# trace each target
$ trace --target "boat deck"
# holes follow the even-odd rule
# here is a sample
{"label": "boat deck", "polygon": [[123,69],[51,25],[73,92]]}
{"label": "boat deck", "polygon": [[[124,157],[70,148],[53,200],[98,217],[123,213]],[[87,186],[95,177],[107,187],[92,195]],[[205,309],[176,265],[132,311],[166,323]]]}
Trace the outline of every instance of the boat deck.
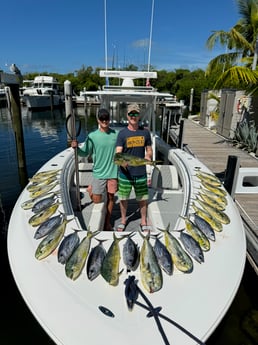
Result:
{"label": "boat deck", "polygon": [[[157,186],[153,185],[149,187],[149,192],[148,225],[156,227],[158,223],[158,226],[166,227],[169,222],[173,228],[176,223],[181,212],[184,194],[181,185],[175,177],[176,181],[173,187],[166,185],[166,180],[171,180],[170,175],[170,171],[166,166],[158,167],[158,171],[162,174],[163,187],[160,186],[160,181],[156,181]],[[105,201],[99,204],[94,204],[91,200],[87,191],[87,187],[91,184],[92,178],[92,163],[81,163],[79,169],[80,188],[81,200],[82,218],[79,211],[75,213],[80,219],[82,226],[86,229],[93,224],[99,224],[100,228],[103,228],[103,219],[101,219],[100,215],[105,212]],[[126,230],[130,232],[139,230],[141,217],[140,213],[139,204],[136,200],[134,191],[132,189],[128,202]],[[111,225],[115,230],[121,222],[121,216],[118,196],[116,192],[114,206],[111,218]],[[72,193],[73,197],[73,203],[75,206],[76,202],[75,193]],[[171,209],[169,200],[173,200],[174,207]],[[87,219],[88,224],[84,224],[84,219]]]}
{"label": "boat deck", "polygon": [[[236,148],[230,141],[210,130],[202,126],[197,122],[190,119],[184,119],[184,125],[183,144],[187,146],[191,152],[211,170],[215,173],[225,172],[227,164],[228,156],[232,155],[239,157],[240,167],[242,168],[246,167],[258,168],[258,158],[251,155],[246,151]],[[258,275],[258,253],[257,249],[258,245],[258,215],[257,211],[258,207],[258,197],[257,193],[247,194],[241,194],[235,193],[234,198],[239,210],[245,225],[247,240],[247,247],[248,251],[247,255],[248,259]]]}

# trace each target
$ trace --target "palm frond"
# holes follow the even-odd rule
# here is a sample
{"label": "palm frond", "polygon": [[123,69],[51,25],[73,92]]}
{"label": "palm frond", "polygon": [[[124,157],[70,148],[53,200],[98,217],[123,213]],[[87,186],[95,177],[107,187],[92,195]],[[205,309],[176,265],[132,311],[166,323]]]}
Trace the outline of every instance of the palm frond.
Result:
{"label": "palm frond", "polygon": [[215,87],[214,85],[215,89],[225,88],[225,84],[228,88],[231,85],[235,86],[236,85],[242,85],[242,84],[246,85],[246,87],[250,86],[250,84],[254,85],[258,83],[258,73],[255,71],[253,71],[248,68],[241,66],[234,66],[225,71],[219,78],[216,82]]}
{"label": "palm frond", "polygon": [[239,53],[235,52],[233,52],[229,53],[221,54],[216,57],[210,61],[206,69],[205,74],[208,76],[211,72],[219,67],[224,66],[224,69],[228,68],[233,65],[238,61],[239,61],[240,57]]}

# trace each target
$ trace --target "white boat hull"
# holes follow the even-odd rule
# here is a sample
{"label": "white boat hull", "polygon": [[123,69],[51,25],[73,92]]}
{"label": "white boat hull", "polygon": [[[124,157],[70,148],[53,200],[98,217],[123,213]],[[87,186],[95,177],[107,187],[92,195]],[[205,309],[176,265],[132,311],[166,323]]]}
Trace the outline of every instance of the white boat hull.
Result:
{"label": "white boat hull", "polygon": [[[171,277],[163,272],[163,286],[160,291],[150,294],[144,288],[141,282],[140,269],[128,274],[121,258],[120,266],[121,272],[118,287],[111,286],[100,276],[92,281],[88,280],[85,267],[79,277],[75,282],[66,276],[64,266],[57,262],[57,250],[46,258],[40,261],[34,257],[39,241],[34,239],[34,229],[27,223],[33,213],[22,209],[21,204],[30,198],[26,188],[17,201],[10,220],[8,234],[8,252],[10,264],[16,283],[25,301],[36,319],[56,344],[69,345],[86,345],[84,344],[98,345],[109,340],[113,345],[130,344],[165,344],[153,317],[146,317],[148,311],[136,304],[131,312],[127,309],[124,283],[130,274],[135,276],[139,287],[155,307],[162,307],[160,313],[178,324],[203,342],[208,339],[222,319],[232,302],[240,284],[245,264],[246,249],[245,234],[239,213],[231,197],[227,195],[228,206],[225,211],[230,218],[230,224],[224,225],[222,232],[216,232],[216,241],[211,243],[211,250],[204,253],[205,261],[201,264],[194,262],[194,271],[186,275],[175,268]],[[200,184],[195,175],[196,167],[208,171],[202,163],[182,150],[171,150],[169,155],[178,169],[183,190],[189,191],[183,206],[183,213],[190,208],[189,200],[193,198]],[[170,344],[178,345],[197,344],[196,340],[166,320],[160,318],[165,334]],[[73,150],[69,148],[56,156],[42,167],[41,171],[64,168],[73,158]],[[65,196],[69,177],[68,168],[61,170],[60,184],[55,190],[61,189],[61,195]],[[101,232],[96,238],[107,239],[103,244],[107,250],[113,241],[113,232]],[[79,220],[76,216],[67,226],[66,235],[81,227]],[[96,218],[101,219],[101,207],[95,219],[96,223],[92,220],[90,226],[91,231],[97,230],[98,224]],[[100,305],[111,311],[114,317],[107,316],[99,310]],[[141,247],[143,240],[137,231],[133,239]],[[175,228],[181,230],[184,226],[184,220],[179,218]],[[58,207],[61,212],[70,207],[66,202]],[[123,239],[119,244],[122,256]],[[80,232],[80,238],[84,237],[87,232]],[[146,304],[139,295],[138,302]],[[153,223],[154,233],[159,232]],[[93,238],[92,247],[98,242]],[[156,218],[154,214],[152,218],[154,224]],[[122,234],[116,233],[117,238]]]}
{"label": "white boat hull", "polygon": [[46,108],[50,109],[52,107],[56,108],[59,107],[63,107],[64,105],[63,101],[60,95],[52,95],[54,96],[48,95],[33,95],[29,96],[27,95],[23,97],[23,101],[24,101],[27,108],[30,109],[41,109]]}

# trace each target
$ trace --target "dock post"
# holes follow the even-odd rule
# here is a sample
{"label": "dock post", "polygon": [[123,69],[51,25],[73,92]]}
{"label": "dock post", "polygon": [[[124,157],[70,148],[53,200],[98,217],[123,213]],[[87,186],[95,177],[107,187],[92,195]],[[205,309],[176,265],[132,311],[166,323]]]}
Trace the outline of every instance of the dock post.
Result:
{"label": "dock post", "polygon": [[235,192],[238,175],[240,165],[238,156],[233,155],[229,155],[228,158],[227,165],[225,173],[224,182],[224,186],[227,191],[232,197],[234,199]]}
{"label": "dock post", "polygon": [[[66,80],[64,83],[64,87],[65,103],[65,109],[66,119],[71,115],[73,111],[72,98],[72,86],[70,81]],[[69,122],[68,120],[67,125],[70,128],[67,128],[69,133],[72,133],[72,124],[70,120]],[[69,147],[70,145],[71,139],[67,133],[67,141]]]}
{"label": "dock post", "polygon": [[178,138],[177,147],[181,149],[182,149],[183,145],[183,140],[184,124],[184,120],[181,120],[180,123],[179,133]]}
{"label": "dock post", "polygon": [[18,166],[20,182],[20,185],[24,188],[28,181],[27,174],[26,161],[24,141],[22,122],[21,109],[19,90],[20,84],[22,78],[21,74],[9,74],[2,72],[0,74],[0,82],[4,84],[8,89],[9,94],[10,98],[10,108],[9,110],[12,116],[12,122],[13,128],[15,135],[16,149]]}

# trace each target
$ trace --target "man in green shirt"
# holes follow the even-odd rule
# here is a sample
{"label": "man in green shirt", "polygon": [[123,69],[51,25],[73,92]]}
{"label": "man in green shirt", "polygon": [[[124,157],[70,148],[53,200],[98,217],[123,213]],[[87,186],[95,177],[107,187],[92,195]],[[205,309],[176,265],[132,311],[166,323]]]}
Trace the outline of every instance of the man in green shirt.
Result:
{"label": "man in green shirt", "polygon": [[105,109],[100,109],[97,116],[98,125],[98,129],[90,133],[86,139],[84,145],[80,148],[77,141],[73,140],[71,144],[73,148],[77,148],[79,156],[91,156],[93,161],[93,180],[92,185],[88,187],[88,191],[93,202],[95,203],[99,203],[103,201],[103,195],[107,192],[107,209],[104,227],[104,230],[113,230],[110,220],[114,204],[114,195],[117,190],[117,167],[114,163],[114,157],[116,141],[118,132],[109,127],[110,121],[110,113]]}

